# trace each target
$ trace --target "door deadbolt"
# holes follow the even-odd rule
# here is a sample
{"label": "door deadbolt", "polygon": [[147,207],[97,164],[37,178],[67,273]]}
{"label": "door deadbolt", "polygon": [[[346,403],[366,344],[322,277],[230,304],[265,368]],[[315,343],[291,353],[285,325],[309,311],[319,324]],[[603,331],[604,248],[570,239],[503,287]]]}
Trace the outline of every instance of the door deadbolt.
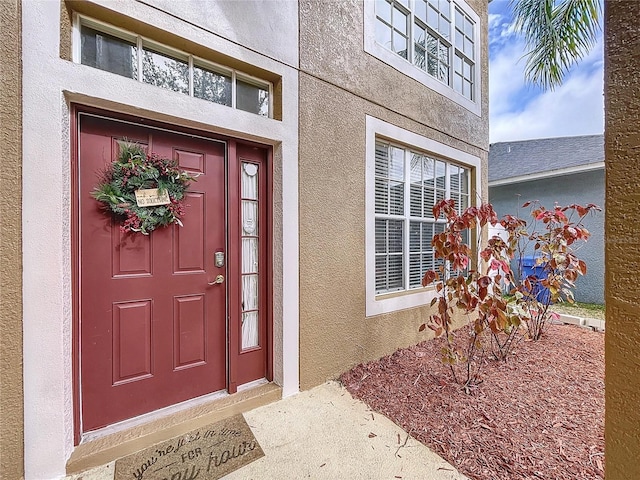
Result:
{"label": "door deadbolt", "polygon": [[215,260],[215,266],[218,267],[223,267],[225,263],[225,256],[224,252],[218,251],[220,252],[215,252],[214,256]]}

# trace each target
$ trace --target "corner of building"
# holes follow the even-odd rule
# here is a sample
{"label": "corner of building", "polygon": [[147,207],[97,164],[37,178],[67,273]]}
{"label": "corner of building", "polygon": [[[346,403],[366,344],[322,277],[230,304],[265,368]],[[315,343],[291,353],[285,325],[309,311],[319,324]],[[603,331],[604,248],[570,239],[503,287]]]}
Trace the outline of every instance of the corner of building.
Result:
{"label": "corner of building", "polygon": [[0,189],[3,193],[3,200],[0,206],[0,216],[2,220],[0,227],[0,276],[1,280],[0,321],[0,447],[0,471],[2,477],[15,479],[24,478],[23,433],[22,314],[22,241],[21,231],[22,173],[22,112],[21,73],[22,69],[21,54],[21,0],[8,0],[0,4],[1,25],[0,30],[0,70],[0,91],[1,133],[0,150],[3,156],[2,169],[0,176]]}

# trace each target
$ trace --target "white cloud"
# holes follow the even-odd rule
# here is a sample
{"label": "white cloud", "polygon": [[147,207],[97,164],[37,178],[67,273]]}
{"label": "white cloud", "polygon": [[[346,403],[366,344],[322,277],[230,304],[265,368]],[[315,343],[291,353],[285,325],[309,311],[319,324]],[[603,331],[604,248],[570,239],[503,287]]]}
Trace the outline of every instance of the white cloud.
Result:
{"label": "white cloud", "polygon": [[496,53],[491,56],[489,68],[489,87],[490,109],[491,117],[498,116],[509,112],[517,108],[518,98],[517,94],[526,88],[524,81],[524,60],[518,61],[522,55],[523,49],[522,43],[515,41],[503,46],[500,50],[496,49]]}
{"label": "white cloud", "polygon": [[494,28],[500,25],[501,22],[503,18],[503,15],[499,14],[489,13],[488,16],[488,27],[490,31]]}
{"label": "white cloud", "polygon": [[542,94],[530,102],[523,111],[507,112],[500,114],[492,115],[490,119],[490,138],[492,143],[500,141],[579,135],[603,133],[603,112],[602,71],[587,76],[579,75],[573,76],[555,91]]}
{"label": "white cloud", "polygon": [[525,59],[519,60],[523,53],[523,41],[517,37],[512,37],[509,42],[503,44],[500,49],[494,49],[490,64],[490,137],[492,143],[502,141],[602,133],[604,124],[602,39],[596,47],[569,75],[562,86],[553,91],[541,92],[524,84],[524,71]]}

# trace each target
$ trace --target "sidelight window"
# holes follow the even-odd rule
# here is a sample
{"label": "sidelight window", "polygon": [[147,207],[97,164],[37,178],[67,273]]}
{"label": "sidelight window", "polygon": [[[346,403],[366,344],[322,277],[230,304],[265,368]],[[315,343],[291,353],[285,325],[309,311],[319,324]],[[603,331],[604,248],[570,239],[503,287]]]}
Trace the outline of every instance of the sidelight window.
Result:
{"label": "sidelight window", "polygon": [[243,162],[241,170],[241,216],[242,220],[241,231],[241,237],[242,249],[241,253],[242,277],[242,325],[241,329],[242,341],[242,350],[248,349],[259,346],[259,316],[265,313],[260,311],[259,306],[259,226],[258,222],[259,214],[259,176],[258,164]]}

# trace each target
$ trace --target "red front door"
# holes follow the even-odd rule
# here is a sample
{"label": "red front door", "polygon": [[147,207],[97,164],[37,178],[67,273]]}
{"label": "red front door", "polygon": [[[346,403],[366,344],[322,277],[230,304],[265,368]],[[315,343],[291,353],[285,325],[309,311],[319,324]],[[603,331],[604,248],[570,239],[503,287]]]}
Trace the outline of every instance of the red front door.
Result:
{"label": "red front door", "polygon": [[[192,398],[225,389],[227,385],[227,283],[208,285],[219,275],[227,276],[227,263],[221,267],[215,265],[215,252],[226,252],[226,216],[225,143],[156,129],[151,129],[89,115],[79,114],[79,237],[80,255],[79,274],[80,292],[79,299],[81,430],[85,432]],[[102,210],[100,203],[91,197],[91,192],[99,181],[99,173],[118,156],[119,142],[124,140],[139,142],[161,156],[176,159],[185,171],[201,174],[188,190],[183,227],[174,226],[157,229],[149,235],[121,233],[118,223]]]}

